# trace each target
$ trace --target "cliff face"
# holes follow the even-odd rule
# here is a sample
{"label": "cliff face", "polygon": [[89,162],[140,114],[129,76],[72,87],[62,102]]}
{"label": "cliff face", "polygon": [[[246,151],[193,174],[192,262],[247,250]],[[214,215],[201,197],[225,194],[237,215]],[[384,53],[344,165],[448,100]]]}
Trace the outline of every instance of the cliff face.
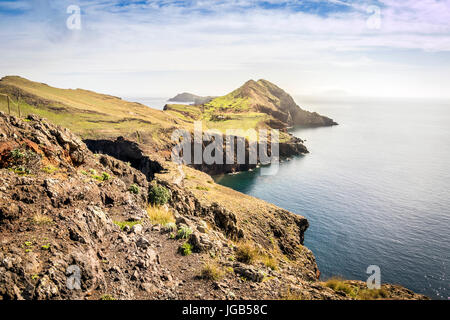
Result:
{"label": "cliff face", "polygon": [[[171,161],[152,160],[154,171],[145,175],[130,165],[139,166],[149,158],[143,154],[140,162],[135,149],[129,148],[129,158],[136,160],[128,165],[107,155],[94,155],[79,138],[66,129],[58,127],[36,117],[29,117],[27,121],[0,113],[0,235],[0,299],[97,299],[107,295],[120,299],[146,298],[151,299],[192,298],[194,291],[200,295],[195,298],[219,298],[253,296],[249,284],[239,282],[240,276],[244,276],[258,284],[275,271],[265,266],[250,265],[233,260],[237,244],[246,241],[263,253],[271,246],[304,266],[292,273],[304,279],[316,279],[317,268],[310,250],[298,251],[308,224],[304,218],[259,201],[260,213],[273,215],[270,220],[262,216],[246,216],[257,222],[258,227],[249,228],[244,221],[245,217],[238,209],[222,205],[223,200],[210,202],[203,199],[184,182],[188,175],[181,174]],[[146,212],[149,180],[171,190],[168,204],[161,209],[173,215],[174,227],[152,222]],[[227,285],[199,277],[207,260],[216,265]],[[66,285],[72,271],[77,269],[80,275],[79,289],[73,290]],[[179,252],[179,246],[188,241],[196,253],[184,258]],[[169,236],[174,229],[187,228],[193,232],[178,240]],[[242,293],[230,293],[222,287],[242,286]],[[272,285],[267,285],[253,297],[268,295]],[[267,238],[267,234],[274,234],[274,245]],[[201,179],[204,183],[211,178],[205,174]],[[201,174],[192,169],[185,168],[191,174]],[[213,183],[207,184],[212,188],[220,187]],[[289,226],[290,231],[282,229],[284,224]],[[245,203],[252,204],[249,196]]]}
{"label": "cliff face", "polygon": [[[295,124],[313,125],[328,124],[327,118],[304,111],[295,105],[291,97],[281,89],[265,80],[247,82],[240,88],[225,96],[215,98],[198,106],[176,105],[167,105],[164,111],[156,110],[112,96],[99,94],[91,91],[78,89],[60,89],[19,77],[13,76],[0,79],[0,92],[8,94],[14,101],[21,99],[21,115],[34,114],[44,116],[53,122],[68,128],[85,139],[91,149],[116,148],[111,154],[117,155],[119,159],[133,162],[133,159],[122,159],[118,153],[120,148],[128,148],[126,144],[117,143],[116,138],[121,137],[139,144],[149,153],[157,153],[169,159],[174,144],[170,136],[175,129],[182,129],[192,132],[194,121],[202,121],[205,130],[216,129],[224,133],[229,129],[269,129],[278,129],[280,133],[280,157],[285,158],[307,153],[308,151],[302,140],[292,136],[287,131],[288,127]],[[211,174],[218,174],[249,170],[257,166],[248,162],[243,164],[235,163],[230,165],[222,164],[207,165],[203,164],[192,165],[198,169]],[[0,110],[8,111],[5,100],[0,98]],[[14,106],[10,112],[19,116],[19,110]],[[140,166],[151,166],[150,162],[144,162]],[[248,147],[246,151],[248,158]]]}
{"label": "cliff face", "polygon": [[[101,142],[92,145],[131,162],[126,163],[107,155],[92,153],[80,139],[69,131],[34,116],[25,120],[0,113],[0,299],[260,299],[298,298],[307,299],[354,299],[353,291],[339,291],[317,280],[319,273],[313,254],[302,245],[308,223],[305,218],[264,202],[215,184],[207,174],[147,154],[132,143],[119,154],[113,146]],[[411,299],[424,298],[400,287],[383,285],[382,297]],[[147,194],[155,187],[166,189],[168,202],[160,207],[149,207]],[[348,282],[347,286],[355,289],[363,286],[362,282]]]}

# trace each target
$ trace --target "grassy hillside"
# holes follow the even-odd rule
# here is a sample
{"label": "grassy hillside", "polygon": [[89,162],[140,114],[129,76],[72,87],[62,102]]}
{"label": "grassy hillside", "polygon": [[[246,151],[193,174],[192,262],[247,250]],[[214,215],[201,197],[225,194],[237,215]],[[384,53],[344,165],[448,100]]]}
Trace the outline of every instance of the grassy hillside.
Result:
{"label": "grassy hillside", "polygon": [[[165,144],[168,140],[168,133],[172,127],[183,127],[183,121],[169,113],[153,109],[138,103],[129,102],[113,96],[105,95],[82,89],[58,89],[42,83],[33,82],[20,77],[6,77],[0,80],[0,93],[6,93],[16,102],[20,93],[21,99],[20,105],[22,115],[33,113],[46,118],[50,121],[70,129],[84,138],[103,138],[123,136],[137,140],[152,140],[158,145]],[[7,112],[7,106],[5,97],[0,97],[0,110]],[[13,114],[18,114],[16,106],[11,105]]]}
{"label": "grassy hillside", "polygon": [[[222,97],[218,97],[207,103],[194,106],[178,104],[167,105],[164,111],[153,109],[139,103],[129,102],[117,97],[97,93],[81,89],[63,89],[55,88],[43,83],[34,82],[17,76],[8,76],[0,80],[0,93],[8,94],[15,102],[21,96],[21,112],[23,116],[32,113],[48,119],[52,122],[70,129],[84,138],[114,138],[121,136],[143,143],[157,150],[166,149],[170,144],[170,136],[174,128],[183,128],[192,131],[194,121],[202,121],[204,129],[215,129],[224,133],[229,129],[243,130],[265,128],[274,128],[273,123],[281,123],[279,129],[288,126],[276,119],[276,113],[284,101],[275,94],[279,88],[263,80],[256,82],[251,80],[238,89]],[[0,97],[0,110],[7,112],[7,106],[5,97]],[[280,133],[280,142],[288,141],[292,138],[285,132]],[[11,105],[13,114],[18,114],[16,106]]]}

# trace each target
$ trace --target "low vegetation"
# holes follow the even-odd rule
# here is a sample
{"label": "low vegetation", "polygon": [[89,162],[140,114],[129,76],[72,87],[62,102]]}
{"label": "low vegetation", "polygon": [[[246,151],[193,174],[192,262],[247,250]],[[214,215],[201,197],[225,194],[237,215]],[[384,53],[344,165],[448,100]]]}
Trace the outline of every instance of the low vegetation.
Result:
{"label": "low vegetation", "polygon": [[165,223],[164,227],[168,233],[169,232],[172,233],[177,231],[177,227],[175,223],[174,222],[170,222],[166,224]]}
{"label": "low vegetation", "polygon": [[343,292],[347,295],[355,299],[362,300],[367,300],[384,299],[388,298],[388,292],[383,288],[377,289],[361,288],[353,285],[340,278],[331,278],[324,283],[324,286],[330,288],[335,291],[338,292],[338,291]]}
{"label": "low vegetation", "polygon": [[147,209],[147,213],[150,220],[153,224],[167,225],[167,224],[176,222],[172,212],[171,211],[161,207],[153,205],[150,205]]}
{"label": "low vegetation", "polygon": [[276,270],[278,269],[278,261],[273,257],[266,255],[264,255],[261,259],[261,260],[265,266],[275,271]]}
{"label": "low vegetation", "polygon": [[260,255],[258,251],[251,242],[247,241],[240,244],[238,246],[236,253],[236,257],[237,261],[242,262],[247,264],[251,264],[255,262]]}
{"label": "low vegetation", "polygon": [[153,205],[159,206],[163,205],[167,203],[170,197],[170,193],[168,189],[166,187],[159,185],[152,185],[149,191],[149,202]]}
{"label": "low vegetation", "polygon": [[178,231],[177,234],[177,238],[180,239],[188,239],[191,234],[193,233],[192,229],[186,226],[182,226]]}
{"label": "low vegetation", "polygon": [[136,184],[132,184],[128,189],[128,191],[134,194],[138,194],[140,193],[140,189]]}
{"label": "low vegetation", "polygon": [[278,270],[278,262],[276,258],[272,255],[270,255],[256,248],[252,242],[246,241],[238,244],[235,258],[237,261],[248,264],[253,264],[258,261],[263,263],[267,267],[273,270]]}
{"label": "low vegetation", "polygon": [[191,254],[193,249],[192,245],[190,243],[186,242],[180,246],[179,251],[183,256],[187,256]]}
{"label": "low vegetation", "polygon": [[127,226],[131,228],[135,225],[140,223],[140,221],[112,221],[122,230],[124,230]]}
{"label": "low vegetation", "polygon": [[44,167],[40,170],[48,174],[52,174],[56,172],[58,169],[55,167],[51,165],[48,165]]}
{"label": "low vegetation", "polygon": [[44,225],[51,224],[53,223],[53,219],[45,215],[41,214],[35,214],[32,219],[33,223],[40,225]]}
{"label": "low vegetation", "polygon": [[200,272],[200,278],[207,280],[212,280],[217,281],[223,278],[224,277],[224,273],[220,267],[216,263],[212,262],[208,262],[203,265],[203,266]]}

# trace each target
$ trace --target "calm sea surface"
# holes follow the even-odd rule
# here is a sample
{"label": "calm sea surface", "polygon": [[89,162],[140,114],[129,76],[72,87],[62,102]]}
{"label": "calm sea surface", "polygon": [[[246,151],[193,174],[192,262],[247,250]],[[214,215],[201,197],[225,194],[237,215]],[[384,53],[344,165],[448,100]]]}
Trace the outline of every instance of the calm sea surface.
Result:
{"label": "calm sea surface", "polygon": [[382,102],[322,103],[311,103],[307,108],[331,117],[341,125],[327,128],[305,129],[298,128],[291,132],[306,141],[310,154],[282,163],[276,175],[263,177],[258,170],[238,174],[216,177],[216,182],[247,194],[260,198],[306,217],[311,224],[306,234],[305,245],[313,251],[324,279],[333,276],[341,276],[345,278],[367,280],[366,268],[370,265],[378,265],[381,269],[382,282],[397,283],[436,299],[449,299],[450,290],[450,102]]}

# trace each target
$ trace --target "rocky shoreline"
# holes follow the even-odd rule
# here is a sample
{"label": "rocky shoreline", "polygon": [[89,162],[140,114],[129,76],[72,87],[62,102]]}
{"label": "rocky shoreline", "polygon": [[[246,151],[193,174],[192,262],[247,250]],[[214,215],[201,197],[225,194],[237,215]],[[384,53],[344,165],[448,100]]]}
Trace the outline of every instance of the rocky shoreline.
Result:
{"label": "rocky shoreline", "polygon": [[[265,202],[215,184],[209,175],[185,166],[181,167],[157,155],[134,153],[135,157],[126,162],[109,155],[92,153],[83,141],[68,130],[52,124],[36,116],[23,119],[0,113],[0,300],[43,299],[328,299],[382,298],[387,299],[422,299],[426,298],[399,286],[384,285],[379,291],[367,292],[362,282],[343,281],[345,290],[319,280],[320,275],[313,253],[303,245],[304,235],[309,223],[305,218]],[[164,203],[159,206],[149,205],[162,190]]]}

